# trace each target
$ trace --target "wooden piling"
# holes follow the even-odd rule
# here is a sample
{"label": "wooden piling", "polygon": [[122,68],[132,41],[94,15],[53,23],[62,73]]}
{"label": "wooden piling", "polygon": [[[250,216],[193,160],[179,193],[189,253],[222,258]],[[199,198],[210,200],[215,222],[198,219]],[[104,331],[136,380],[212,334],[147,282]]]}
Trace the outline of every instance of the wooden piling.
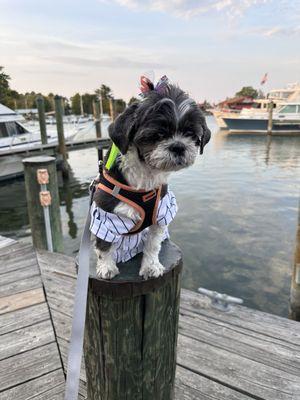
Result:
{"label": "wooden piling", "polygon": [[290,304],[289,317],[295,320],[300,321],[300,203],[299,201],[298,222],[296,237],[296,241],[293,266],[292,277],[290,296]]}
{"label": "wooden piling", "polygon": [[67,163],[68,155],[67,150],[65,142],[64,132],[63,119],[64,112],[63,108],[62,97],[57,95],[55,97],[55,108],[56,124],[57,128],[58,144],[58,149],[59,153],[61,156],[61,165],[64,177],[68,177],[69,170],[68,161]]}
{"label": "wooden piling", "polygon": [[45,117],[45,113],[44,98],[40,95],[41,96],[37,96],[36,100],[37,110],[38,108],[39,123],[41,136],[41,140],[42,144],[47,144],[48,142],[47,137],[47,133]]}
{"label": "wooden piling", "polygon": [[156,279],[142,280],[138,273],[141,261],[141,254],[124,264],[119,264],[120,274],[110,281],[97,279],[93,273],[90,276],[84,349],[87,380],[88,400],[121,400],[125,399],[146,400],[170,400],[174,398],[174,385],[176,362],[176,350],[178,326],[180,287],[180,279],[182,266],[181,251],[173,244],[165,240],[160,255],[160,261],[166,268],[163,276]]}
{"label": "wooden piling", "polygon": [[268,106],[268,121],[267,134],[270,135],[272,134],[273,122],[273,114],[274,104],[271,100]]}
{"label": "wooden piling", "polygon": [[102,135],[101,130],[101,116],[100,107],[100,103],[99,99],[96,99],[93,103],[93,108],[95,121],[96,135],[97,138],[101,138]]}
{"label": "wooden piling", "polygon": [[109,98],[110,115],[112,121],[114,121],[115,117],[114,110],[114,100],[111,98]]}
{"label": "wooden piling", "polygon": [[37,156],[23,159],[27,205],[32,237],[34,246],[38,249],[48,249],[44,215],[44,211],[41,203],[42,197],[40,193],[42,190],[40,183],[38,181],[38,169],[45,177],[48,173],[49,178],[46,184],[47,192],[45,195],[51,196],[51,203],[49,206],[49,213],[51,229],[52,243],[53,251],[59,252],[63,252],[63,244],[61,224],[60,211],[56,166],[55,158],[47,156]]}

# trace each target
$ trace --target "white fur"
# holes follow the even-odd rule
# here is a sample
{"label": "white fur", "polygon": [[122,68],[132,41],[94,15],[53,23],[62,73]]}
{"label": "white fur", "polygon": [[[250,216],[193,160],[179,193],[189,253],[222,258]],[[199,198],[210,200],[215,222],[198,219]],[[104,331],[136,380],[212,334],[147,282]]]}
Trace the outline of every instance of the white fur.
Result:
{"label": "white fur", "polygon": [[96,248],[95,250],[98,258],[97,259],[97,263],[96,272],[98,277],[104,279],[111,279],[118,274],[119,274],[119,270],[116,265],[112,257],[114,250],[114,245],[112,244],[110,248],[106,251],[100,251],[100,250]]}
{"label": "white fur", "polygon": [[163,184],[167,183],[168,176],[170,175],[170,172],[161,171],[161,172],[156,169],[154,169],[146,164],[141,162],[138,156],[136,148],[131,147],[127,152],[126,156],[122,156],[120,167],[121,170],[130,186],[131,186],[138,190],[143,189],[147,191],[158,187]]}
{"label": "white fur", "polygon": [[[198,150],[192,138],[183,136],[179,134],[173,135],[173,137],[158,144],[154,150],[150,154],[145,157],[148,165],[151,166],[161,169],[165,170],[176,171],[189,166],[193,164],[196,158]],[[178,162],[178,157],[169,150],[169,146],[178,142],[184,144],[186,149],[184,154],[181,158],[181,163]]]}
{"label": "white fur", "polygon": [[147,240],[143,250],[143,257],[141,267],[139,274],[141,276],[145,279],[152,277],[158,277],[162,275],[164,271],[164,267],[159,261],[159,254],[161,246],[162,239],[164,235],[165,228],[157,225],[151,225],[149,229]]}

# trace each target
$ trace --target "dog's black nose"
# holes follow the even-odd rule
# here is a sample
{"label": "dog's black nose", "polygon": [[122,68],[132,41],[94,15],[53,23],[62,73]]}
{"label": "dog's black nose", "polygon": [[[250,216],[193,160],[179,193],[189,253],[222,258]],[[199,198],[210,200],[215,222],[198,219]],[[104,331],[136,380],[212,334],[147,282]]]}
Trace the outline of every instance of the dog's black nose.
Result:
{"label": "dog's black nose", "polygon": [[176,154],[177,155],[183,155],[184,151],[185,153],[186,148],[184,144],[180,142],[174,142],[169,146],[169,150]]}

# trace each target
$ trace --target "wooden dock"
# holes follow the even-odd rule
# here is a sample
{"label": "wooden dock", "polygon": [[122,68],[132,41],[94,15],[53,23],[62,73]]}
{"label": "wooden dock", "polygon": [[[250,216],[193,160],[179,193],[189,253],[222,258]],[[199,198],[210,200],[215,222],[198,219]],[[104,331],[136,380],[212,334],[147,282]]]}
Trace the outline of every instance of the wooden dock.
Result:
{"label": "wooden dock", "polygon": [[[22,160],[27,157],[44,155],[53,156],[56,158],[58,166],[62,160],[61,156],[58,152],[58,143],[52,143],[50,144],[39,144],[32,147],[25,148],[15,148],[8,150],[0,150],[0,182],[17,178],[24,175]],[[90,139],[78,141],[67,141],[66,146],[68,151],[78,150],[87,148],[96,147],[101,151],[108,148],[111,142],[109,138],[96,138],[94,139]]]}
{"label": "wooden dock", "polygon": [[[176,388],[176,400],[300,400],[300,324],[294,321],[235,305],[231,311],[225,313],[212,308],[209,300],[205,297],[187,290],[182,290],[178,346]],[[63,400],[65,380],[65,370],[71,323],[76,274],[73,259],[63,255],[45,252],[37,252],[30,246],[0,236],[0,400]],[[84,365],[82,365],[80,388],[80,399],[86,399],[86,385]]]}

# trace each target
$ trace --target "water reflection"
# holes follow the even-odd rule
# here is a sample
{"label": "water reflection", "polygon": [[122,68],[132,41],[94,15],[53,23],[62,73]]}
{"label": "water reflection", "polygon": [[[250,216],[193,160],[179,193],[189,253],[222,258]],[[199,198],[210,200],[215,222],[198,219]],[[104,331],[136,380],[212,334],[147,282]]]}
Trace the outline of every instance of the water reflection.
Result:
{"label": "water reflection", "polygon": [[[208,119],[209,126],[213,133],[212,141],[205,148],[204,157],[199,157],[193,167],[173,175],[170,184],[176,195],[179,208],[177,217],[170,227],[171,237],[182,248],[184,255],[183,287],[196,290],[200,286],[226,293],[243,298],[247,306],[287,316],[294,242],[297,223],[297,216],[300,176],[300,138],[293,137],[289,138],[260,136],[228,135],[217,130],[213,120]],[[86,216],[88,204],[88,188],[90,180],[97,174],[97,149],[87,149],[70,152],[69,160],[72,170],[71,179],[60,186],[62,224],[64,237],[64,247],[67,254],[73,255],[79,248],[80,237]],[[0,218],[1,233],[12,237],[29,235],[24,185],[23,180],[0,186],[1,213]]]}

